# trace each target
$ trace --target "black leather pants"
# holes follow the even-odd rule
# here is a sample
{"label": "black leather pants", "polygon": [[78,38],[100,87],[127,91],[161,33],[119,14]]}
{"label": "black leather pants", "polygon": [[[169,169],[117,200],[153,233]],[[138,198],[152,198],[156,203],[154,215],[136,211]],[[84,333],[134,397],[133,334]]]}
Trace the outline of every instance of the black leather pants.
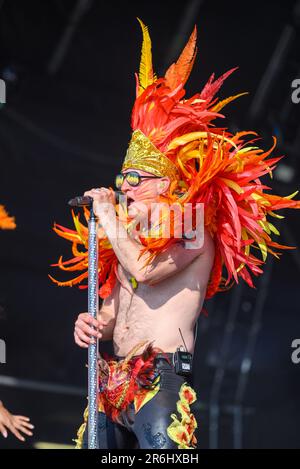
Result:
{"label": "black leather pants", "polygon": [[[136,449],[140,448],[145,449],[177,449],[177,444],[171,440],[167,434],[167,429],[171,422],[171,414],[177,412],[176,405],[179,399],[179,391],[181,386],[184,382],[188,382],[187,378],[177,375],[172,364],[172,358],[173,354],[165,354],[169,357],[171,364],[163,357],[156,358],[155,367],[160,372],[160,388],[157,394],[136,413],[133,404],[129,406],[126,412],[122,417],[122,425],[114,422],[103,413],[99,411],[98,422],[98,439],[99,449]],[[83,448],[87,448],[87,428],[83,440]]]}

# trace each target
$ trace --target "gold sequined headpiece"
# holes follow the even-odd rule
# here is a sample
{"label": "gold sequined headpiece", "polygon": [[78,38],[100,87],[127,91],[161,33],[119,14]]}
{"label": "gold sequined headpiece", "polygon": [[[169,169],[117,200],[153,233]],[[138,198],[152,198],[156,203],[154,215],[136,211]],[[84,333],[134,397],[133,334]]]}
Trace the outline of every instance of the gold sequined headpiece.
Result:
{"label": "gold sequined headpiece", "polygon": [[122,170],[125,170],[130,168],[142,170],[161,177],[165,176],[169,177],[171,181],[178,178],[178,171],[175,165],[161,152],[156,148],[149,138],[144,135],[139,129],[138,129],[133,132],[131,140],[123,163]]}

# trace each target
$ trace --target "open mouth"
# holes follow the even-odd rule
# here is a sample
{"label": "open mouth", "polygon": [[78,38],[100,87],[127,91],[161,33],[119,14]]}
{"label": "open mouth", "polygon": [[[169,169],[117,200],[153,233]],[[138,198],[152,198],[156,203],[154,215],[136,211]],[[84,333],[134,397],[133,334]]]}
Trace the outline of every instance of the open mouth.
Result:
{"label": "open mouth", "polygon": [[129,208],[135,200],[129,196],[127,196],[127,207]]}

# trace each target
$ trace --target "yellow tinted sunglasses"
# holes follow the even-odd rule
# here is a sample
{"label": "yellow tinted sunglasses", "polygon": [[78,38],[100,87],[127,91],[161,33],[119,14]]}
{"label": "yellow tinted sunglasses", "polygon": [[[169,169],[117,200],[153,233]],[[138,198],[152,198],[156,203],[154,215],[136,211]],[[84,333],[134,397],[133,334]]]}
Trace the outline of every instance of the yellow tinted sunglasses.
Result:
{"label": "yellow tinted sunglasses", "polygon": [[117,189],[121,189],[122,186],[125,179],[127,179],[126,180],[130,186],[136,187],[137,186],[141,183],[142,179],[145,179],[160,178],[160,176],[143,176],[138,173],[135,171],[129,171],[128,173],[122,174],[123,173],[118,174],[115,178],[115,185]]}

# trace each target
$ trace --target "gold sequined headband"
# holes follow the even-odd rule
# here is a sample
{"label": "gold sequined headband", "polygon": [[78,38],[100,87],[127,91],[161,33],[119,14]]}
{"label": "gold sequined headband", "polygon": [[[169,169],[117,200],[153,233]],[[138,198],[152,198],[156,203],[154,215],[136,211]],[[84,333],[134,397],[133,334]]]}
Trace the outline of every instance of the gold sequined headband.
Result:
{"label": "gold sequined headband", "polygon": [[155,147],[148,137],[147,137],[138,129],[133,132],[131,140],[123,163],[122,170],[125,170],[130,168],[137,169],[148,172],[157,176],[163,177],[165,176],[169,177],[171,181],[178,178],[178,171],[175,165],[161,152]]}

